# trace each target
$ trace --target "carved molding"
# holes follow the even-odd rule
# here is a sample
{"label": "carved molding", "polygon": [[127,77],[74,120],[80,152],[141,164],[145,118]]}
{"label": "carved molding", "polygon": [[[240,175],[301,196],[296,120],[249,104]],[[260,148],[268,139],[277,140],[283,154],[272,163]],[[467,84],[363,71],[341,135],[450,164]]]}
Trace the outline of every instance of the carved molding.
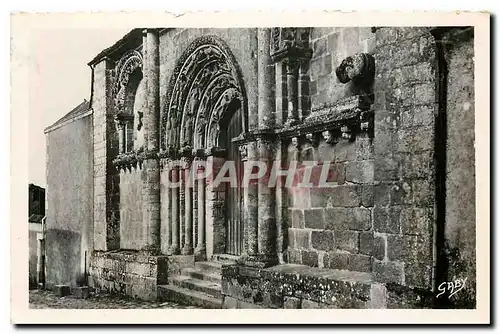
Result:
{"label": "carved molding", "polygon": [[349,97],[333,104],[314,111],[300,123],[290,127],[285,124],[280,127],[256,130],[243,133],[237,137],[232,139],[232,142],[241,145],[246,143],[258,141],[262,138],[272,141],[279,140],[291,140],[296,145],[300,145],[299,140],[302,136],[314,146],[323,137],[328,144],[334,144],[338,142],[337,138],[342,138],[341,127],[347,127],[345,138],[349,132],[351,139],[355,139],[355,135],[361,131],[367,131],[373,139],[373,130],[374,126],[373,111],[363,98],[359,96]]}
{"label": "carved molding", "polygon": [[[164,151],[169,144],[176,147],[190,145],[195,147],[216,146],[216,142],[208,143],[207,140],[213,140],[209,131],[212,123],[217,123],[227,110],[229,105],[237,101],[244,112],[244,128],[246,123],[247,107],[246,95],[240,69],[232,53],[223,40],[216,36],[202,36],[192,42],[178,60],[167,88],[166,104],[163,108],[161,127],[162,136],[160,140],[161,147]],[[204,137],[205,142],[199,141],[195,142],[194,138]]]}
{"label": "carved molding", "polygon": [[127,89],[131,76],[136,70],[140,70],[142,75],[143,61],[143,57],[141,53],[137,50],[131,50],[123,55],[117,63],[115,67],[114,74],[114,85],[112,91],[114,102],[115,107],[117,112],[122,112],[123,110],[126,97]]}
{"label": "carved molding", "polygon": [[211,147],[204,150],[204,153],[206,157],[212,156],[215,157],[221,157],[225,158],[227,154],[227,150],[219,147]]}
{"label": "carved molding", "polygon": [[131,152],[123,153],[117,156],[113,161],[113,165],[119,170],[127,170],[131,171],[133,167],[134,168],[139,168],[142,166],[138,158],[137,157],[137,152],[133,151],[135,152]]}

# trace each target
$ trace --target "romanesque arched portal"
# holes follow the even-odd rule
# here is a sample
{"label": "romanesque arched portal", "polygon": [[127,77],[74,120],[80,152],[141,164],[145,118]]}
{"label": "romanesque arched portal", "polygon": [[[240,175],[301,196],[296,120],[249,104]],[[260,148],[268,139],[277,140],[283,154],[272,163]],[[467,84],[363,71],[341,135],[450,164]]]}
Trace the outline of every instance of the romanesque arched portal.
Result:
{"label": "romanesque arched portal", "polygon": [[[194,160],[216,160],[227,159],[234,160],[239,167],[241,163],[237,148],[232,144],[231,139],[246,131],[248,122],[246,98],[240,69],[226,44],[217,36],[204,36],[193,41],[179,59],[175,68],[168,87],[166,103],[163,110],[161,128],[161,147],[164,155],[175,161],[182,161],[180,171],[174,170],[182,180]],[[212,189],[202,180],[193,189],[185,186],[170,191],[169,205],[172,209],[169,213],[171,244],[170,249],[172,253],[192,254],[193,238],[196,242],[196,252],[203,258],[206,254],[221,253],[240,254],[243,250],[243,232],[241,212],[241,192],[237,189]]]}

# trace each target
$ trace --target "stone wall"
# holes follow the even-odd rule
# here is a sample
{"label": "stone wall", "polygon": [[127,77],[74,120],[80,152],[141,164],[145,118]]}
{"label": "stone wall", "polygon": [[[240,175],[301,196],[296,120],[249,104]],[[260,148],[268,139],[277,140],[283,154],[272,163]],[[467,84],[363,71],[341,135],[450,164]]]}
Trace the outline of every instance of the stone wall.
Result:
{"label": "stone wall", "polygon": [[144,169],[139,166],[135,167],[125,168],[120,171],[120,249],[133,249],[138,250],[145,246],[146,242],[144,235],[143,212],[142,204],[143,202],[143,187],[142,183],[145,177]]}
{"label": "stone wall", "polygon": [[350,83],[346,85],[339,82],[334,71],[346,57],[351,56],[357,53],[373,53],[375,45],[375,36],[371,32],[370,27],[322,27],[320,28],[312,28],[310,35],[310,45],[313,50],[313,55],[310,64],[310,90],[312,110],[317,109],[326,104],[330,104],[347,96],[352,95]]}
{"label": "stone wall", "polygon": [[92,265],[90,272],[90,283],[94,289],[104,291],[108,293],[126,295],[135,298],[146,300],[156,300],[157,296],[157,285],[167,283],[167,257],[161,256],[149,256],[138,252],[130,251],[116,251],[106,252],[94,251]]}
{"label": "stone wall", "polygon": [[[332,145],[321,141],[317,149],[306,144],[301,149],[301,161],[315,161],[319,166],[312,169],[312,179],[318,180],[323,162],[330,162],[330,173],[326,181],[336,185],[330,187],[295,187],[288,189],[290,225],[288,229],[288,262],[323,268],[346,269],[357,271],[370,272],[373,243],[372,218],[373,200],[373,178],[374,170],[372,141],[367,134],[361,134],[352,142],[344,140]],[[298,165],[296,181],[301,182],[307,167]],[[289,152],[289,156],[293,156],[293,151]]]}
{"label": "stone wall", "polygon": [[433,223],[435,199],[434,178],[434,118],[436,93],[435,68],[436,59],[433,39],[428,28],[387,28],[376,29],[376,44],[374,56],[376,60],[376,73],[374,89],[375,98],[374,175],[375,180],[373,221],[374,237],[374,255],[373,270],[375,281],[396,283],[407,286],[430,289],[432,284],[433,250]]}
{"label": "stone wall", "polygon": [[37,253],[38,245],[38,234],[41,234],[42,230],[42,223],[29,223],[29,240],[28,238],[29,246],[29,287],[31,288],[37,286],[38,279],[37,272],[37,265],[38,257]]}
{"label": "stone wall", "polygon": [[[299,147],[288,146],[288,164],[295,159],[298,163],[296,181],[300,182],[308,167],[304,166],[304,162],[313,162],[319,166],[313,168],[312,179],[318,180],[322,164],[330,162],[330,171],[327,181],[336,183],[334,187],[327,188],[317,187],[317,183],[311,188],[303,188],[295,187],[288,190],[289,205],[288,210],[289,223],[288,234],[288,262],[305,264],[310,266],[371,272],[373,240],[372,220],[374,171],[373,142],[367,132],[357,133],[352,140],[342,139],[335,143],[328,143],[321,139],[316,147],[307,142],[299,143]],[[341,84],[336,76],[335,70],[346,57],[363,52],[369,53],[373,51],[375,36],[368,27],[348,28],[311,28],[310,45],[313,50],[309,71],[312,111],[337,103],[354,95],[351,84]]]}
{"label": "stone wall", "polygon": [[449,263],[448,262],[447,280],[467,279],[465,290],[455,295],[452,301],[456,307],[474,307],[476,291],[476,257],[475,180],[475,132],[474,73],[474,48],[473,27],[466,30],[459,30],[451,31],[445,35],[446,45],[445,55],[448,64],[447,97],[447,116],[446,189],[446,208],[445,245]]}
{"label": "stone wall", "polygon": [[93,248],[93,169],[92,116],[87,116],[55,129],[47,133],[47,194],[46,245],[46,284],[48,288],[57,284],[76,285],[83,282],[85,270],[85,256],[87,252],[87,267],[90,260],[90,254]]}

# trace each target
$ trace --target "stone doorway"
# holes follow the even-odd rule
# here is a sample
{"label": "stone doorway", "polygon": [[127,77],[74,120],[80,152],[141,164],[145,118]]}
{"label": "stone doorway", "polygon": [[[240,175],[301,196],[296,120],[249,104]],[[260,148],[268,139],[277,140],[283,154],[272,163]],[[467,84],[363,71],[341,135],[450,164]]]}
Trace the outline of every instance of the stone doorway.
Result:
{"label": "stone doorway", "polygon": [[232,113],[227,113],[231,116],[226,120],[222,120],[221,125],[226,130],[221,132],[220,139],[221,143],[227,151],[226,162],[234,163],[236,175],[237,179],[226,184],[224,209],[225,229],[226,240],[225,241],[225,253],[232,255],[241,255],[243,251],[243,193],[241,187],[243,169],[243,165],[239,150],[238,145],[232,142],[232,139],[239,136],[243,130],[242,114],[240,106],[233,106],[236,110]]}

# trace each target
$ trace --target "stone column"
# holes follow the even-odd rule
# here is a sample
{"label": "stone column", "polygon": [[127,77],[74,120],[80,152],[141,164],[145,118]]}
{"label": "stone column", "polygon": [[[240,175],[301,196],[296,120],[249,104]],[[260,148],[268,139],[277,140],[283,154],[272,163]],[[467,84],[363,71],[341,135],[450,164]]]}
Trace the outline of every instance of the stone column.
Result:
{"label": "stone column", "polygon": [[198,234],[197,245],[195,250],[195,254],[196,260],[206,260],[206,247],[205,242],[206,244],[205,233],[206,228],[205,225],[205,182],[206,182],[205,178],[197,180],[198,201],[197,199],[198,206],[198,212],[197,210],[198,218]]}
{"label": "stone column", "polygon": [[185,190],[186,190],[184,185],[185,181],[185,171],[182,165],[182,161],[177,160],[180,164],[178,173],[179,177],[179,191],[178,195],[179,201],[178,200],[179,224],[179,243],[181,254],[185,243],[185,226],[186,228],[185,219]]}
{"label": "stone column", "polygon": [[170,251],[174,255],[178,255],[180,248],[180,231],[179,208],[179,186],[174,186],[179,180],[179,166],[173,166],[170,171],[171,175],[171,181],[173,185],[170,187],[171,219],[171,228],[170,230],[172,235],[171,238],[172,242]]}
{"label": "stone column", "polygon": [[[259,266],[269,266],[277,263],[276,253],[274,245],[276,224],[275,213],[275,190],[270,188],[266,178],[260,178],[257,183],[257,196],[258,200],[257,219],[257,225],[253,219],[254,212],[248,212],[248,220],[247,244],[249,253],[253,253],[255,249],[255,230],[257,233],[257,252],[251,255],[257,261],[250,261],[248,265],[252,265],[251,262]],[[258,71],[258,93],[259,91],[258,104],[259,128],[263,129],[274,126],[275,120],[275,100],[273,92],[275,84],[273,72],[274,66],[271,59],[269,45],[270,47],[271,30],[267,28],[258,30],[259,62]],[[260,137],[256,143],[250,143],[247,149],[249,160],[258,158],[267,163],[272,163],[272,154],[271,143],[266,139]],[[254,189],[248,188],[246,196],[246,200],[249,205],[249,210],[254,210],[251,204],[253,197],[251,193]]]}
{"label": "stone column", "polygon": [[146,75],[147,98],[147,106],[144,117],[145,134],[145,138],[147,138],[146,155],[144,163],[146,170],[146,182],[143,184],[146,189],[145,217],[147,248],[159,249],[160,245],[160,178],[159,161],[156,155],[159,149],[159,121],[160,117],[159,94],[159,38],[157,29],[146,29],[146,56],[143,69]]}
{"label": "stone column", "polygon": [[126,151],[125,134],[125,123],[119,120],[116,120],[117,130],[118,128],[119,142],[119,154],[121,154],[125,152]]}
{"label": "stone column", "polygon": [[160,206],[161,212],[161,250],[162,254],[170,254],[170,249],[172,241],[171,236],[171,227],[172,223],[171,208],[171,189],[170,170],[170,164],[168,158],[162,158],[161,163],[161,181],[160,188],[161,186],[160,196],[162,205]]}
{"label": "stone column", "polygon": [[189,175],[191,164],[191,160],[190,156],[183,159],[183,172],[184,174],[182,186],[184,187],[185,199],[185,212],[184,217],[185,221],[184,246],[182,250],[182,255],[189,255],[193,254],[193,213],[192,192],[191,181]]}
{"label": "stone column", "polygon": [[267,28],[259,28],[258,31],[258,125],[259,129],[270,128],[275,125],[275,99],[274,95],[275,77],[275,66],[270,55],[271,29]]}
{"label": "stone column", "polygon": [[[257,232],[258,226],[258,197],[257,184],[254,182],[250,182],[252,183],[243,185],[243,210],[244,232],[244,254],[251,256],[256,256],[258,253],[258,236]],[[241,145],[240,150],[244,166],[243,168],[246,173],[251,172],[249,162],[257,160],[258,156],[256,149],[256,142],[250,142]]]}
{"label": "stone column", "polygon": [[299,60],[291,58],[285,59],[287,78],[287,89],[288,97],[287,95],[288,105],[288,115],[286,123],[288,125],[294,125],[298,123],[299,119],[298,114],[297,102],[298,80],[297,82],[299,64]]}
{"label": "stone column", "polygon": [[[258,237],[258,254],[259,262],[263,262],[265,266],[276,264],[277,262],[275,242],[276,242],[276,227],[275,204],[275,188],[269,188],[268,178],[260,178],[258,181],[258,227],[257,231]],[[257,144],[258,148],[259,160],[265,163],[270,169],[273,162],[273,155],[272,142],[264,138],[260,138]]]}
{"label": "stone column", "polygon": [[301,121],[309,115],[310,109],[310,98],[309,85],[310,79],[308,74],[309,68],[309,60],[300,60],[300,66],[298,70],[298,80],[297,85],[298,89],[297,94],[298,94],[297,99],[297,106],[299,118]]}

